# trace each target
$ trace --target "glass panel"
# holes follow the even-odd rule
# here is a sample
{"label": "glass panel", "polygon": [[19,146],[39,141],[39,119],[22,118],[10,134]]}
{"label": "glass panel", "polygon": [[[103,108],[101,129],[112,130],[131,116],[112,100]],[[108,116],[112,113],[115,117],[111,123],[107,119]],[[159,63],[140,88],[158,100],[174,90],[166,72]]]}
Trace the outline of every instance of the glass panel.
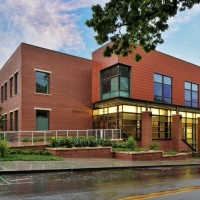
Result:
{"label": "glass panel", "polygon": [[171,97],[171,86],[169,85],[164,85],[164,97],[172,98]]}
{"label": "glass panel", "polygon": [[118,85],[118,77],[113,77],[115,78],[111,78],[111,92],[119,90]]}
{"label": "glass panel", "polygon": [[119,67],[117,65],[116,67],[112,67],[110,70],[110,76],[115,76],[119,74]]}
{"label": "glass panel", "polygon": [[198,91],[198,85],[196,84],[192,84],[192,90],[194,91]]}
{"label": "glass panel", "polygon": [[102,99],[106,99],[110,98],[110,93],[107,93],[102,95]]}
{"label": "glass panel", "polygon": [[36,92],[38,93],[42,93],[49,94],[49,75],[48,73],[40,72],[36,72]]}
{"label": "glass panel", "polygon": [[153,115],[159,115],[159,109],[156,109],[152,108],[151,111]]}
{"label": "glass panel", "polygon": [[111,98],[118,96],[119,96],[119,91],[115,91],[117,92],[111,92],[110,95]]}
{"label": "glass panel", "polygon": [[198,102],[198,93],[196,91],[192,91],[192,101],[194,102]]}
{"label": "glass panel", "polygon": [[49,111],[39,110],[37,110],[36,113],[36,129],[39,130],[48,130],[49,128]]}
{"label": "glass panel", "polygon": [[111,79],[107,80],[106,80],[102,82],[102,93],[107,93],[111,91],[110,80]]}
{"label": "glass panel", "polygon": [[136,113],[136,107],[134,106],[123,105],[123,112],[127,112]]}
{"label": "glass panel", "polygon": [[154,83],[154,95],[157,96],[162,96],[162,84],[158,83]]}
{"label": "glass panel", "polygon": [[130,68],[126,66],[120,65],[120,70],[119,68],[120,72],[120,75],[128,77],[130,76]]}
{"label": "glass panel", "polygon": [[187,82],[185,82],[185,89],[191,90],[191,83]]}
{"label": "glass panel", "polygon": [[125,97],[129,97],[129,92],[121,91],[120,92],[120,96]]}
{"label": "glass panel", "polygon": [[120,77],[120,90],[127,91],[129,91],[129,78],[125,77]]}
{"label": "glass panel", "polygon": [[185,90],[185,100],[187,101],[191,101],[191,91],[189,90]]}
{"label": "glass panel", "polygon": [[167,103],[171,104],[171,98],[164,98],[164,102]]}
{"label": "glass panel", "polygon": [[171,85],[171,78],[169,77],[164,76],[164,84]]}
{"label": "glass panel", "polygon": [[162,76],[158,74],[154,74],[154,82],[162,83]]}
{"label": "glass panel", "polygon": [[162,97],[158,96],[154,96],[154,100],[157,101],[162,101]]}
{"label": "glass panel", "polygon": [[192,102],[192,107],[198,107],[198,103],[194,102]]}
{"label": "glass panel", "polygon": [[109,115],[111,113],[117,113],[117,107],[110,107],[109,109],[108,107],[108,111]]}
{"label": "glass panel", "polygon": [[110,69],[103,71],[102,74],[102,79],[105,79],[110,77]]}

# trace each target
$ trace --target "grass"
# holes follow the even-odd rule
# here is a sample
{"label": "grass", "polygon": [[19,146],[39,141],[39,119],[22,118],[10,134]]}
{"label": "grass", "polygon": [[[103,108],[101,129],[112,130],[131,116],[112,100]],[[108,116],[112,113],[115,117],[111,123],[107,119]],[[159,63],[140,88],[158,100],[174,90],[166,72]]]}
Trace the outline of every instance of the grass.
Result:
{"label": "grass", "polygon": [[128,148],[113,148],[113,151],[116,152],[124,151],[125,152],[136,152],[147,151],[150,149],[140,148],[134,148],[136,149]]}
{"label": "grass", "polygon": [[57,157],[52,156],[36,155],[28,155],[18,154],[16,155],[10,154],[4,157],[0,157],[0,161],[61,161],[65,159]]}

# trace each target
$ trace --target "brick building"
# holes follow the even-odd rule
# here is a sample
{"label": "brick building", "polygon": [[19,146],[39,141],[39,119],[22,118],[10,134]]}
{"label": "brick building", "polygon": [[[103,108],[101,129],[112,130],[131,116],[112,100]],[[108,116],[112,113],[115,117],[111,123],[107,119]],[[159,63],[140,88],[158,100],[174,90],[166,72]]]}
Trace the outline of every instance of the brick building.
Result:
{"label": "brick building", "polygon": [[156,51],[146,54],[138,47],[138,52],[142,55],[143,59],[138,63],[135,62],[132,56],[127,57],[113,56],[109,58],[103,57],[104,46],[92,53],[92,61],[25,44],[21,44],[5,65],[0,71],[1,101],[0,106],[4,109],[2,114],[8,119],[7,123],[4,127],[5,130],[49,130],[82,129],[113,129],[118,128],[122,130],[124,139],[131,135],[135,137],[140,145],[147,148],[153,141],[157,141],[160,145],[162,149],[171,151],[194,150],[198,150],[200,129],[200,123],[198,123],[200,115],[199,103],[200,67],[195,65]]}
{"label": "brick building", "polygon": [[54,130],[77,129],[85,129],[92,126],[92,114],[91,91],[91,61],[89,60],[57,52],[25,44],[21,44],[4,66],[0,71],[1,101],[0,105],[3,109],[2,113],[8,120],[3,130],[13,131],[18,130]]}

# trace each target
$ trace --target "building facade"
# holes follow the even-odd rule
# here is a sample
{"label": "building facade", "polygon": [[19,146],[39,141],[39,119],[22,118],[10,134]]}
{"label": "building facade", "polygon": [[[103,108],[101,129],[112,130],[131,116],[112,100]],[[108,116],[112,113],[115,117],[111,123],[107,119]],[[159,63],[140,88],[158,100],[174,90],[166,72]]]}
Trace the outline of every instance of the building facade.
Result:
{"label": "building facade", "polygon": [[23,131],[38,130],[54,130],[79,129],[87,129],[88,127],[92,127],[92,113],[91,90],[91,60],[81,58],[29,45],[25,44],[21,44],[1,70],[0,72],[1,100],[0,107],[4,107],[2,113],[7,119],[7,122],[4,127],[4,130],[11,131],[15,131],[19,130]]}
{"label": "building facade", "polygon": [[139,145],[143,147],[148,147],[154,141],[158,142],[163,150],[185,151],[198,150],[199,143],[200,125],[199,120],[200,114],[199,103],[200,67],[195,65],[156,51],[146,54],[140,47],[137,52],[142,55],[143,59],[137,63],[134,60],[133,56],[123,57],[114,55],[109,58],[103,57],[104,46],[92,53],[92,61],[22,43],[19,47],[0,71],[1,101],[0,106],[3,107],[3,115],[7,118],[7,122],[4,126],[4,130],[10,131],[15,130],[54,130],[87,129],[121,129],[123,134],[123,139],[132,136],[137,140]]}

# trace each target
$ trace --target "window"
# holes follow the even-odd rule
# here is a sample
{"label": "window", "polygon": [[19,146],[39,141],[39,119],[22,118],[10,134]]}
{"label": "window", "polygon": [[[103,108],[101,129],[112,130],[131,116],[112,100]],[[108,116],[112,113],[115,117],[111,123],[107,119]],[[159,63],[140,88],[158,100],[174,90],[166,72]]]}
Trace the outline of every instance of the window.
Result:
{"label": "window", "polygon": [[185,106],[194,107],[198,107],[198,85],[193,83],[187,82],[185,82]]}
{"label": "window", "polygon": [[128,67],[120,64],[116,66],[114,66],[101,72],[101,98],[103,99],[107,99],[119,96],[124,97],[129,97],[130,95],[130,67]]}
{"label": "window", "polygon": [[10,131],[13,131],[13,112],[11,112],[10,115]]}
{"label": "window", "polygon": [[15,122],[14,124],[15,128],[14,126],[16,132],[17,130],[18,132],[18,111],[17,109],[14,113]]}
{"label": "window", "polygon": [[45,110],[36,110],[36,130],[49,130],[49,111]]}
{"label": "window", "polygon": [[1,102],[2,104],[4,100],[4,96],[3,85],[1,87]]}
{"label": "window", "polygon": [[18,94],[18,73],[19,72],[15,73],[14,78],[14,93],[15,95]]}
{"label": "window", "polygon": [[12,97],[13,93],[13,77],[11,77],[10,80],[10,99]]}
{"label": "window", "polygon": [[7,98],[7,81],[4,85],[4,99],[6,102]]}
{"label": "window", "polygon": [[158,74],[154,74],[154,100],[160,102],[171,104],[172,102],[172,78],[170,77]]}
{"label": "window", "polygon": [[5,114],[4,117],[5,119],[3,127],[3,131],[7,131],[7,114]]}
{"label": "window", "polygon": [[38,93],[49,94],[49,73],[38,71],[36,71],[36,92]]}

